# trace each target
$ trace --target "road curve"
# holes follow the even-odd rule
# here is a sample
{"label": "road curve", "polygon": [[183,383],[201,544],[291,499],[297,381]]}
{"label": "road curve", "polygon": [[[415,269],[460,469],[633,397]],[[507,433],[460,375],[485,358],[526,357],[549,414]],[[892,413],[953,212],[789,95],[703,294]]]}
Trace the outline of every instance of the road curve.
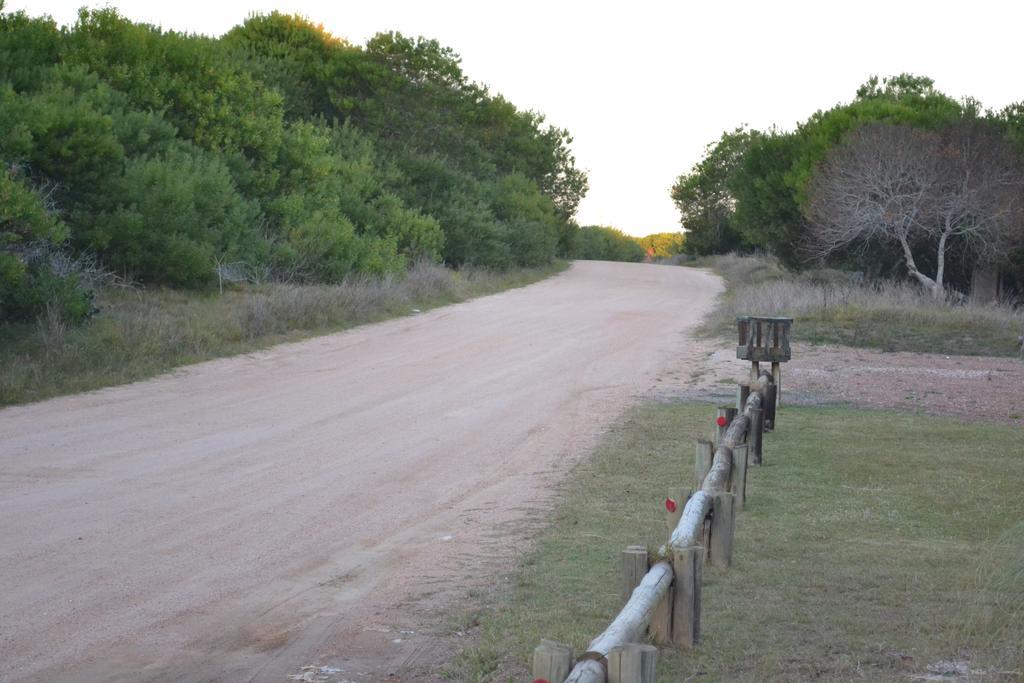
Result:
{"label": "road curve", "polygon": [[419,655],[415,630],[396,630],[421,598],[498,569],[480,559],[502,544],[502,529],[522,518],[621,411],[677,359],[687,334],[720,290],[719,279],[697,270],[636,264],[577,262],[568,272],[534,285],[408,317],[238,357],[203,363],[148,381],[0,411],[0,681],[100,681],[283,681],[310,663],[330,663],[333,669],[313,670],[312,680],[343,680],[372,679],[385,669],[399,672]]}

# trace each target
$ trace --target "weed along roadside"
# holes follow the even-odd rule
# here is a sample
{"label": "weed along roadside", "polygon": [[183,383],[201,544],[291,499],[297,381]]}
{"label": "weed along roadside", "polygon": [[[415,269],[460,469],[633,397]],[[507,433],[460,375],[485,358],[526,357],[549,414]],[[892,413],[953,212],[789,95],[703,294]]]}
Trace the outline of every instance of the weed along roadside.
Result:
{"label": "weed along roadside", "polygon": [[[648,635],[657,645],[692,649],[700,642],[703,563],[726,569],[731,565],[737,512],[746,506],[747,464],[763,464],[763,432],[774,429],[782,362],[790,360],[790,319],[745,317],[738,320],[739,343],[736,356],[751,363],[751,382],[737,387],[737,406],[719,408],[715,420],[714,441],[698,441],[695,454],[694,487],[671,491],[665,501],[670,537],[654,556],[643,545],[631,545],[623,552],[622,583],[626,604],[604,632],[591,641],[586,651],[574,660],[572,646],[545,640],[533,651],[533,679],[550,683],[652,683],[655,679],[658,649],[640,642]],[[772,372],[759,370],[761,361],[772,363]]]}
{"label": "weed along roadside", "polygon": [[1021,311],[1009,303],[981,302],[956,298],[937,299],[914,285],[896,281],[866,282],[854,273],[828,269],[817,269],[796,273],[785,270],[773,257],[726,254],[691,262],[696,266],[707,266],[723,277],[728,288],[715,312],[702,325],[703,334],[710,337],[731,336],[737,315],[792,316],[796,322],[794,341],[815,344],[835,344],[892,351],[962,355],[1020,357],[1024,320]]}
{"label": "weed along roadside", "polygon": [[56,321],[0,326],[0,406],[13,405],[145,379],[188,364],[235,355],[384,320],[532,284],[568,269],[568,262],[558,261],[546,266],[498,271],[467,267],[458,272],[433,264],[418,264],[402,277],[354,277],[338,284],[270,284],[235,287],[218,294],[152,289],[108,288],[99,292],[97,317],[82,326],[68,327]]}

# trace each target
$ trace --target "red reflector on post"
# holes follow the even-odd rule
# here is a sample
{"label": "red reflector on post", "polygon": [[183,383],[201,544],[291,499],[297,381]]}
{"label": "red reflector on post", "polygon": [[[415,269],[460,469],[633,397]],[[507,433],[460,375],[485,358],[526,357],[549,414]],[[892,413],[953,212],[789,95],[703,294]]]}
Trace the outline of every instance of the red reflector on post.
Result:
{"label": "red reflector on post", "polygon": [[727,423],[727,419],[723,416],[719,416],[716,420],[716,424],[720,427],[724,427]]}

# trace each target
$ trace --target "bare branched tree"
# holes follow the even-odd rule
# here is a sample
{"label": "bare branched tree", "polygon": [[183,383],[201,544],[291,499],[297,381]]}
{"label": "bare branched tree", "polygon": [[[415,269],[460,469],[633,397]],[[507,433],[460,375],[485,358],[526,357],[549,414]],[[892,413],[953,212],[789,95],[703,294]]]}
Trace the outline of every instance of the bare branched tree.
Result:
{"label": "bare branched tree", "polygon": [[[945,295],[944,273],[950,242],[954,237],[981,262],[995,264],[1024,236],[1024,172],[1010,144],[996,132],[979,122],[961,123],[939,134],[897,125],[869,124],[854,130],[824,161],[808,188],[811,255],[822,259],[842,249],[875,241],[895,242],[900,246],[908,273],[938,298]],[[932,276],[921,271],[914,256],[914,246],[927,243],[935,252],[935,270]]]}
{"label": "bare branched tree", "polygon": [[1002,263],[1010,250],[1024,238],[1024,174],[1019,157],[1005,138],[991,127],[975,121],[957,124],[943,134],[943,147],[940,154],[942,182],[939,193],[933,198],[930,216],[930,234],[937,239],[937,282],[942,285],[946,251],[950,238],[961,237],[981,263],[995,265]]}
{"label": "bare branched tree", "polygon": [[843,143],[833,150],[818,170],[809,187],[808,215],[811,223],[811,249],[813,255],[822,259],[851,245],[866,245],[870,240],[895,241],[901,246],[909,273],[926,287],[934,287],[934,281],[918,269],[911,247],[923,214],[928,211],[928,203],[941,181],[938,156],[939,140],[936,136],[904,126],[870,124],[851,131]]}

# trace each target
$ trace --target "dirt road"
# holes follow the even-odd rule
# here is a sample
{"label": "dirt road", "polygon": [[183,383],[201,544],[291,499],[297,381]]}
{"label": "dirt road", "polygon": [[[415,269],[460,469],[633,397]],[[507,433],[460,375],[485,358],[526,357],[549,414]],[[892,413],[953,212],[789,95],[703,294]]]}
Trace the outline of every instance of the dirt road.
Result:
{"label": "dirt road", "polygon": [[659,373],[680,366],[688,328],[697,321],[721,286],[707,273],[674,267],[582,262],[559,276],[526,288],[246,356],[204,363],[146,382],[0,411],[0,681],[245,681],[418,679],[430,660],[431,638],[417,629],[457,591],[488,585],[480,579],[507,569],[519,525],[549,502],[560,476],[634,397],[649,391]]}

